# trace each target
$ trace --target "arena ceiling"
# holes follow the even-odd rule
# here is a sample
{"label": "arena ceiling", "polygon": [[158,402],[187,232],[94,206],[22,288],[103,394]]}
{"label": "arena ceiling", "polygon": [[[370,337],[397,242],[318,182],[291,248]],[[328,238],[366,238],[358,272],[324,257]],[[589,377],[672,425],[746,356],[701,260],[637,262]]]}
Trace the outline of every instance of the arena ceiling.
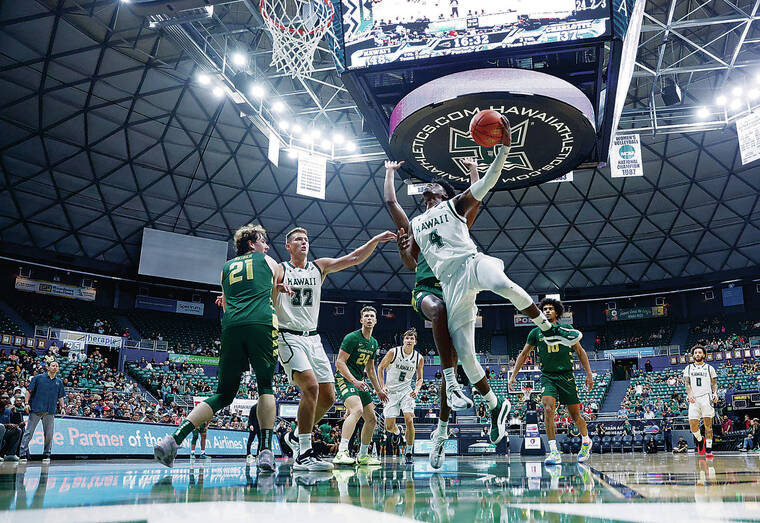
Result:
{"label": "arena ceiling", "polygon": [[[296,195],[295,163],[283,156],[278,169],[267,161],[267,139],[251,120],[243,117],[227,97],[218,98],[196,81],[198,59],[172,26],[152,31],[127,2],[116,0],[25,0],[0,3],[0,240],[5,255],[18,246],[124,265],[135,272],[144,226],[227,241],[238,225],[260,221],[270,232],[275,258],[285,256],[283,232],[296,224],[309,228],[314,256],[335,256],[346,252],[392,225],[382,205],[383,168],[380,160],[329,165],[325,201]],[[645,177],[611,180],[608,168],[576,172],[573,181],[489,195],[472,231],[483,251],[502,258],[510,277],[535,292],[661,280],[758,266],[760,255],[760,166],[741,164],[734,125],[694,126],[693,109],[734,85],[743,85],[760,75],[760,0],[716,1],[648,0],[634,77],[621,127],[643,131]],[[287,102],[291,117],[315,120],[354,138],[368,157],[377,157],[372,138],[363,133],[361,118],[341,84],[329,53],[319,50],[314,78],[300,83],[266,70],[270,42],[248,0],[217,6],[212,17],[195,24],[210,39],[233,41],[249,50],[271,89]],[[394,245],[387,245],[360,269],[332,276],[327,284],[336,289],[402,291],[411,288],[412,276],[401,268]],[[683,106],[666,108],[659,93],[668,81],[677,81],[684,93]],[[411,215],[414,203],[401,187],[398,197]]]}

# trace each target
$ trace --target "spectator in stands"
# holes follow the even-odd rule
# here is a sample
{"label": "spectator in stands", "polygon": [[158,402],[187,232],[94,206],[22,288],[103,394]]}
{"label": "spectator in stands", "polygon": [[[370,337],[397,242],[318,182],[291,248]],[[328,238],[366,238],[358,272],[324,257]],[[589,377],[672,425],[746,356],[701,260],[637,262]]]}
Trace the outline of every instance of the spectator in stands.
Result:
{"label": "spectator in stands", "polygon": [[744,439],[742,446],[740,450],[745,452],[748,451],[753,450],[757,447],[760,442],[760,426],[758,418],[751,419],[751,426],[747,434]]}
{"label": "spectator in stands", "polygon": [[654,454],[658,452],[657,444],[654,438],[655,437],[650,437],[647,442],[645,449],[646,453],[650,454]]}
{"label": "spectator in stands", "polygon": [[677,384],[677,380],[675,376],[676,375],[670,375],[667,380],[667,384],[670,386],[674,386]]}
{"label": "spectator in stands", "polygon": [[634,431],[633,427],[628,419],[626,419],[625,423],[624,423],[622,428],[624,436],[625,435],[632,436],[634,435]]}
{"label": "spectator in stands", "polygon": [[662,424],[661,423],[661,428],[664,438],[665,451],[670,453],[673,449],[672,436],[672,422],[669,418],[665,418]]}
{"label": "spectator in stands", "polygon": [[606,431],[605,427],[603,423],[598,423],[596,427],[596,435],[601,438],[602,437],[606,435]]}
{"label": "spectator in stands", "polygon": [[677,447],[673,449],[673,453],[686,453],[688,450],[688,444],[685,439],[681,436],[676,446]]}
{"label": "spectator in stands", "polygon": [[655,418],[655,414],[651,409],[649,405],[646,405],[645,410],[643,414],[643,419],[648,420],[654,419]]}
{"label": "spectator in stands", "polygon": [[648,359],[645,364],[645,370],[647,373],[651,373],[653,370],[651,360]]}
{"label": "spectator in stands", "polygon": [[722,432],[724,435],[728,433],[733,431],[733,422],[729,419],[727,415],[723,415],[722,420],[721,426]]}
{"label": "spectator in stands", "polygon": [[0,397],[0,455],[4,456],[0,461],[13,462],[19,461],[18,454],[20,442],[22,435],[22,430],[19,426],[19,423],[23,423],[23,418],[18,414],[14,413],[10,406],[10,399],[7,393],[3,393]]}
{"label": "spectator in stands", "polygon": [[629,415],[629,412],[625,405],[621,405],[621,406],[617,413],[617,418],[620,419],[627,419]]}
{"label": "spectator in stands", "polygon": [[63,412],[65,392],[62,380],[56,376],[59,370],[59,365],[57,360],[47,364],[47,372],[37,375],[31,380],[25,401],[30,405],[30,413],[27,427],[22,440],[21,451],[23,458],[28,459],[28,446],[38,424],[42,420],[44,433],[44,446],[43,463],[50,461],[54,428],[54,418],[58,408]]}
{"label": "spectator in stands", "polygon": [[745,414],[744,420],[745,430],[749,430],[751,427],[751,419],[750,419],[748,414]]}
{"label": "spectator in stands", "polygon": [[599,409],[599,407],[595,399],[591,399],[589,403],[588,402],[588,407],[592,413],[597,413]]}

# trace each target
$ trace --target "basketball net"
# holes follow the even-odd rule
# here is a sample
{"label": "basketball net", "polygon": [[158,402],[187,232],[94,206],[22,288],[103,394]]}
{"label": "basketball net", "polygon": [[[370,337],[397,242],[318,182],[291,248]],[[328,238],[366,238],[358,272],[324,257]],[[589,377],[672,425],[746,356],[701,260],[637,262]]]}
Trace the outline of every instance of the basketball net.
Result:
{"label": "basketball net", "polygon": [[322,38],[331,26],[335,13],[331,0],[260,0],[260,10],[267,30],[272,38],[272,59],[270,63],[278,71],[300,79],[310,76],[314,69],[313,62],[315,52]]}

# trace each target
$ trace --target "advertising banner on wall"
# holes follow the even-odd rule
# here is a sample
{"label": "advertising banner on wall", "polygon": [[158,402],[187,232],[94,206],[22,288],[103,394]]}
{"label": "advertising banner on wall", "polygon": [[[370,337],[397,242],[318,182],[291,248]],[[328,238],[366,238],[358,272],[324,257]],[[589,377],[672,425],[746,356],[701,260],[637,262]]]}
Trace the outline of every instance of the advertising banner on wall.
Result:
{"label": "advertising banner on wall", "polygon": [[[58,455],[153,455],[153,447],[160,439],[176,430],[176,426],[168,425],[92,419],[62,417],[55,420],[52,453]],[[208,430],[206,452],[213,456],[245,456],[248,436],[248,431],[212,429]],[[30,444],[30,451],[33,455],[42,453],[44,438],[42,430],[37,430]],[[179,451],[180,456],[189,454],[191,439],[187,437]],[[274,437],[272,442],[275,455],[282,455],[278,440]],[[252,449],[259,448],[255,442]]]}
{"label": "advertising banner on wall", "polygon": [[15,289],[22,291],[55,296],[86,301],[94,301],[96,297],[96,289],[45,281],[26,278],[21,276],[17,276],[15,282]]}
{"label": "advertising banner on wall", "polygon": [[204,304],[200,302],[193,302],[140,295],[139,295],[135,299],[135,307],[138,308],[168,312],[203,316],[204,312]]}
{"label": "advertising banner on wall", "polygon": [[212,365],[218,365],[219,361],[219,357],[206,356],[183,354],[169,353],[169,360],[175,362],[184,362],[193,364]]}
{"label": "advertising banner on wall", "polygon": [[51,337],[65,343],[71,351],[79,352],[84,351],[87,345],[93,345],[109,347],[119,349],[122,347],[124,339],[119,336],[115,336],[92,333],[53,328],[50,332]]}
{"label": "advertising banner on wall", "polygon": [[[514,316],[514,327],[535,327],[536,325],[527,315],[516,313]],[[573,325],[573,312],[564,312],[559,322],[560,323]]]}
{"label": "advertising banner on wall", "polygon": [[652,307],[640,307],[624,309],[611,309],[605,310],[606,321],[618,321],[643,319],[661,317],[666,317],[668,314],[668,310],[666,306],[656,306]]}

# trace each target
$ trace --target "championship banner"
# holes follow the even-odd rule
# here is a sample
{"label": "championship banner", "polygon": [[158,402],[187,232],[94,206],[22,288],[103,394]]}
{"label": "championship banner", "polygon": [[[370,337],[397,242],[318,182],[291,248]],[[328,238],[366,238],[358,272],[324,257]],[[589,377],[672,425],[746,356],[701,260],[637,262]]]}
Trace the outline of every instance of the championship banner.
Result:
{"label": "championship banner", "polygon": [[668,314],[667,307],[663,306],[656,306],[652,307],[641,307],[625,309],[612,309],[605,310],[606,321],[631,320],[644,319],[660,317],[666,317]]}
{"label": "championship banner", "polygon": [[186,354],[168,353],[169,361],[176,362],[184,362],[193,364],[212,365],[218,365],[219,361],[218,357],[195,355]]}
{"label": "championship banner", "polygon": [[[535,327],[535,324],[527,315],[516,313],[513,318],[514,326],[517,327]],[[564,312],[560,319],[559,318],[559,323],[573,325],[573,312]]]}
{"label": "championship banner", "polygon": [[627,177],[644,176],[641,154],[641,147],[639,135],[616,135],[609,151],[609,160],[611,171],[611,177]]}
{"label": "championship banner", "polygon": [[760,114],[752,113],[736,121],[736,127],[740,150],[742,165],[750,163],[760,158]]}
{"label": "championship banner", "polygon": [[17,276],[15,282],[15,288],[20,291],[36,293],[86,301],[95,301],[97,290],[94,288],[88,288],[51,282],[26,278],[21,276]]}
{"label": "championship banner", "polygon": [[[136,455],[153,456],[153,446],[165,436],[173,433],[177,427],[173,425],[63,417],[55,417],[52,454],[77,455]],[[208,430],[206,453],[213,456],[245,456],[249,431],[212,429]],[[44,436],[42,430],[38,430],[31,441],[29,449],[32,454],[41,454],[43,450]],[[180,448],[178,456],[188,456],[192,438],[186,438]],[[274,455],[281,455],[278,439],[272,438]],[[253,449],[257,449],[257,443],[253,443]]]}
{"label": "championship banner", "polygon": [[186,301],[138,295],[135,300],[135,307],[138,308],[168,312],[203,316],[204,312],[204,304],[200,302],[190,302]]}

